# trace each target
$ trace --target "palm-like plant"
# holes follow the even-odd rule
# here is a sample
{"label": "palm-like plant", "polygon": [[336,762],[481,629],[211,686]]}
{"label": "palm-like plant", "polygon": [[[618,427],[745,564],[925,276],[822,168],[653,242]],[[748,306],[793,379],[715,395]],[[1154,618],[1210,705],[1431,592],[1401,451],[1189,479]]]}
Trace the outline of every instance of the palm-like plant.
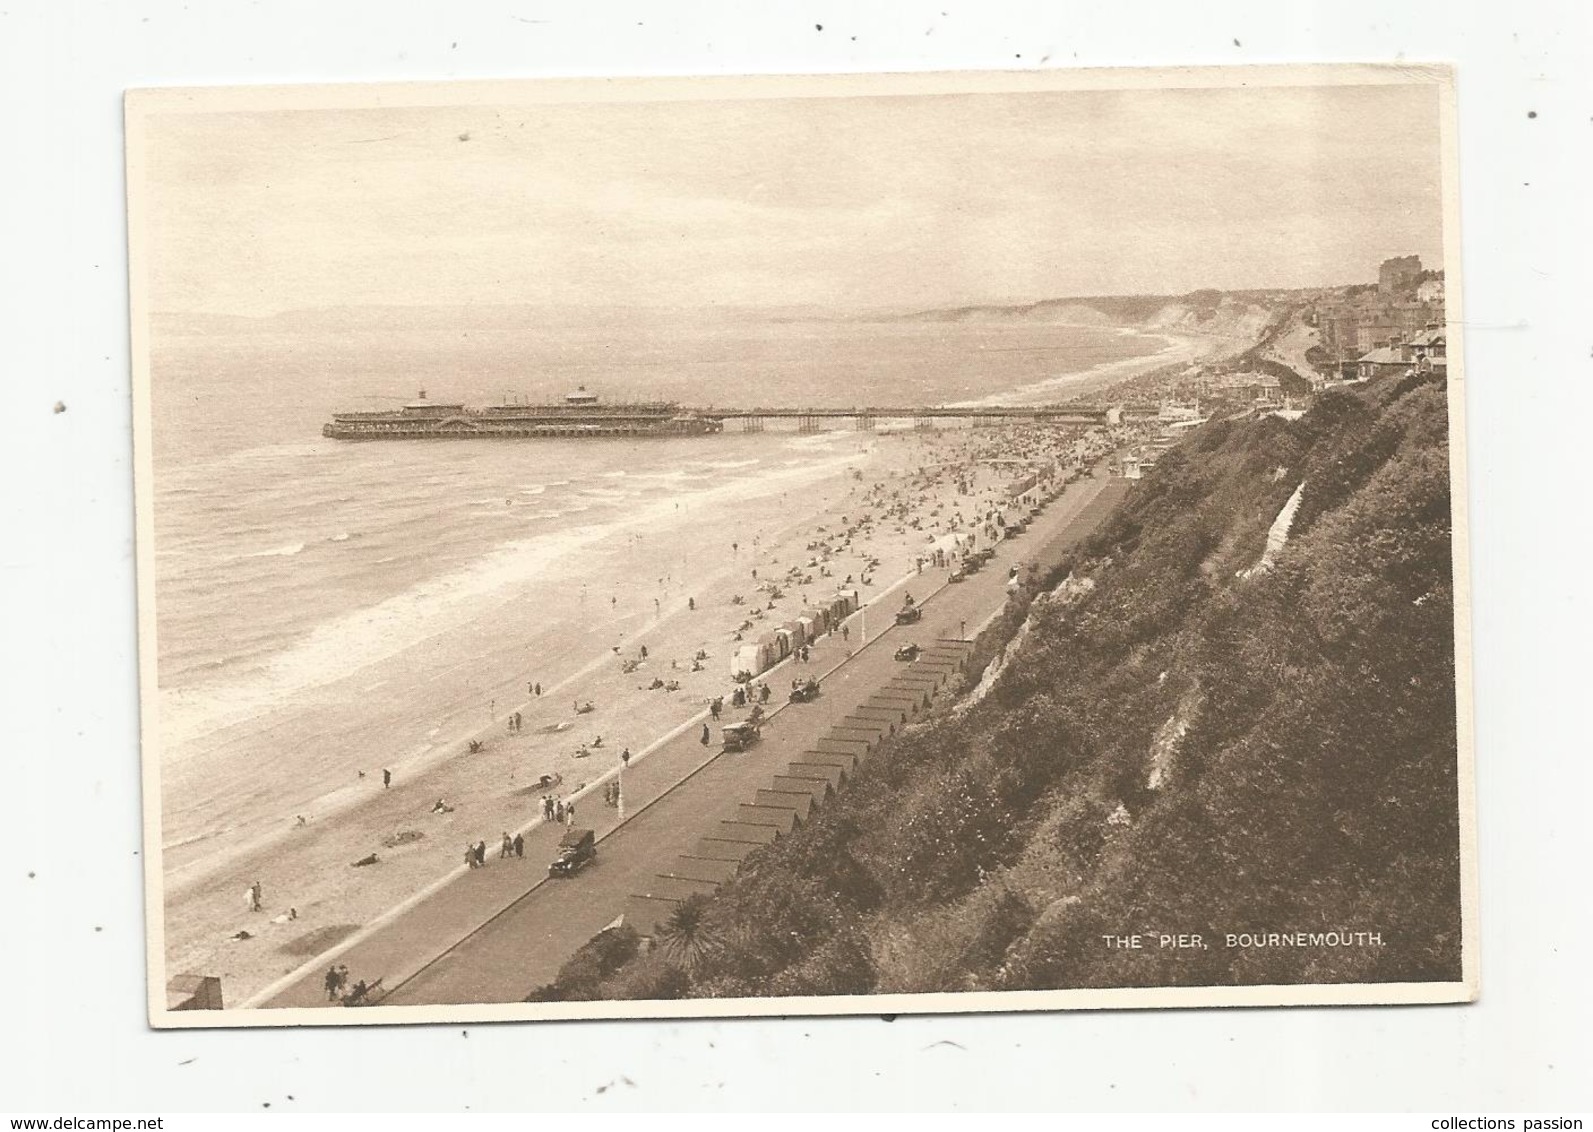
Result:
{"label": "palm-like plant", "polygon": [[707,898],[699,894],[689,897],[673,910],[657,930],[657,940],[668,957],[688,970],[695,970],[716,950],[720,942],[718,929],[709,919]]}

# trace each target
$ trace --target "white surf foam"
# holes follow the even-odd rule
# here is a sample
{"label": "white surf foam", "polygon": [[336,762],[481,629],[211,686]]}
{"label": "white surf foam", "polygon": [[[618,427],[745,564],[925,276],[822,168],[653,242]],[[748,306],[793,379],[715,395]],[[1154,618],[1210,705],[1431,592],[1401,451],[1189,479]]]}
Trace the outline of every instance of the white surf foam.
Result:
{"label": "white surf foam", "polygon": [[[316,627],[305,638],[267,658],[247,679],[168,689],[161,695],[161,726],[168,758],[178,762],[191,752],[195,739],[293,702],[312,689],[334,683],[480,618],[487,608],[577,560],[578,551],[627,530],[686,520],[693,514],[722,503],[773,494],[799,483],[834,474],[849,463],[849,457],[831,457],[792,468],[773,468],[692,491],[673,492],[658,501],[635,505],[613,520],[506,542],[451,573],[420,582],[387,598],[340,615]],[[589,509],[578,505],[563,512]]]}
{"label": "white surf foam", "polygon": [[250,553],[241,556],[247,558],[279,557],[297,555],[305,549],[306,545],[303,541],[273,548]]}

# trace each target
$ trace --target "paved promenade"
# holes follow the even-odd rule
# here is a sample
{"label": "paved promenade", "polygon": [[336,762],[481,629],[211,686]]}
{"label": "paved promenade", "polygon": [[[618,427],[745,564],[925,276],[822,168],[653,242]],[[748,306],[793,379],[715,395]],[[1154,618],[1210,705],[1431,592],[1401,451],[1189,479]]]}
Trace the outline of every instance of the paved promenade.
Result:
{"label": "paved promenade", "polygon": [[[525,830],[525,859],[500,860],[490,836],[487,868],[455,871],[262,994],[253,1005],[292,1007],[326,1006],[322,975],[332,961],[348,966],[351,980],[381,981],[385,1005],[516,1002],[553,977],[574,951],[622,914],[631,895],[654,888],[658,872],[737,811],[791,761],[906,668],[892,657],[897,645],[971,636],[1002,607],[1011,563],[1047,565],[1096,526],[1128,486],[1122,481],[1091,477],[1073,485],[1019,538],[998,544],[993,562],[961,584],[946,584],[946,571],[926,572],[878,595],[868,609],[850,620],[850,642],[833,633],[813,646],[810,664],[785,662],[764,676],[776,695],[762,741],[748,752],[720,754],[716,724],[711,747],[700,744],[703,714],[686,721],[673,733],[636,755],[622,776],[626,820],[604,803],[601,783],[620,771],[613,752],[604,766],[594,756],[589,786],[577,800],[577,825],[595,829],[599,838],[597,861],[572,878],[548,879],[545,871],[564,828],[538,823]],[[792,676],[820,676],[823,694],[813,703],[792,705],[780,702]],[[898,627],[891,622],[908,591],[925,609],[920,623]],[[745,714],[726,712],[725,722]]]}

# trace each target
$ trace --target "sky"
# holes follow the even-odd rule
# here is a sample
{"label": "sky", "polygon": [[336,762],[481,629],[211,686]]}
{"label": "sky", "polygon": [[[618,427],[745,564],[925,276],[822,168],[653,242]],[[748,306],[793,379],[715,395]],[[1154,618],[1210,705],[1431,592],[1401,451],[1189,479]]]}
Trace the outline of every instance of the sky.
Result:
{"label": "sky", "polygon": [[840,312],[1027,301],[1049,297],[1323,285],[1373,280],[1381,259],[1411,252],[1442,266],[1437,88],[1418,85],[1093,91],[160,114],[147,123],[151,310],[253,315],[342,305],[815,306]]}

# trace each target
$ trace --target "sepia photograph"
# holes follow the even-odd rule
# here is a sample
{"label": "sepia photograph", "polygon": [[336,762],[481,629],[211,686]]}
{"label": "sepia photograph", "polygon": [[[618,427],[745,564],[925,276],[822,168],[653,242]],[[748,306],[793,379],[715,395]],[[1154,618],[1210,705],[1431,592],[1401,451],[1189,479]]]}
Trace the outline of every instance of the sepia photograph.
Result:
{"label": "sepia photograph", "polygon": [[1470,1002],[1479,986],[1454,77],[1446,66],[1321,65],[148,89],[125,99],[149,1021],[167,1028],[571,1019]]}

